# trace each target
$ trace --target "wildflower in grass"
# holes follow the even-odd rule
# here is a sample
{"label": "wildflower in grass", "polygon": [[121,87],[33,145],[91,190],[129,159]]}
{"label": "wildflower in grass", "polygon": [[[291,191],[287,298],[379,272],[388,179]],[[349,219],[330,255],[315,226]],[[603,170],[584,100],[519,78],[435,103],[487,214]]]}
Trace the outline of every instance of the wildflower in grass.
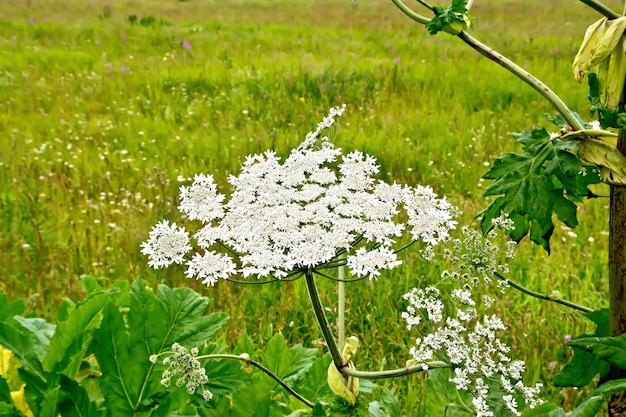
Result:
{"label": "wildflower in grass", "polygon": [[[204,387],[208,382],[208,378],[206,375],[206,370],[196,358],[199,352],[197,348],[193,348],[189,351],[179,344],[174,342],[171,352],[165,352],[166,357],[161,362],[169,367],[162,374],[161,384],[167,388],[173,384],[178,387],[185,386],[189,394],[194,394],[199,388],[203,389],[202,394],[204,399],[208,401],[213,397],[212,393]],[[151,362],[158,363],[158,356],[153,354],[150,358]]]}
{"label": "wildflower in grass", "polygon": [[[239,174],[228,179],[233,191],[228,200],[219,193],[212,175],[196,174],[192,185],[180,187],[180,210],[190,220],[198,220],[203,224],[193,235],[199,250],[187,258],[187,276],[211,285],[231,275],[283,278],[310,268],[317,271],[344,264],[357,276],[378,277],[382,270],[396,268],[400,263],[394,246],[407,229],[412,241],[422,241],[427,248],[448,239],[450,229],[455,227],[454,208],[445,198],[438,198],[430,187],[412,187],[389,184],[376,179],[379,169],[375,158],[359,151],[343,154],[322,132],[333,129],[344,108],[331,108],[329,113],[304,140],[284,161],[273,151],[247,156]],[[182,249],[189,248],[182,228],[173,230],[165,223],[156,226],[142,252],[148,255],[152,266],[159,267],[182,259]],[[180,245],[175,250],[168,240],[171,234],[178,236]]]}
{"label": "wildflower in grass", "polygon": [[186,50],[191,50],[191,47],[189,42],[188,41],[184,41],[182,44],[182,48]]}

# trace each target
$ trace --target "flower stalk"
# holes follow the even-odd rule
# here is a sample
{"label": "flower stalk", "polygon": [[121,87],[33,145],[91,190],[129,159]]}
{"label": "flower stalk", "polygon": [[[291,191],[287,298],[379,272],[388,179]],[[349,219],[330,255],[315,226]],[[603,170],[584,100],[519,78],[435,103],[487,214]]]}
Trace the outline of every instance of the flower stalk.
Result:
{"label": "flower stalk", "polygon": [[544,294],[531,290],[508,278],[499,272],[494,271],[494,276],[495,276],[502,281],[506,282],[510,286],[518,290],[527,295],[540,299],[557,303],[580,311],[584,313],[589,313],[595,310],[588,307],[580,305],[570,301],[562,299],[558,297]]}

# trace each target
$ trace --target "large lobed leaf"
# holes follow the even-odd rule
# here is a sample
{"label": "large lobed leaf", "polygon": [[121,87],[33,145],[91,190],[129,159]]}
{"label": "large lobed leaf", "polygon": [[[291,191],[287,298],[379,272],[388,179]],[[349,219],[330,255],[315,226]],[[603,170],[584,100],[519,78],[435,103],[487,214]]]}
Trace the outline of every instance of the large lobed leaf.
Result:
{"label": "large lobed leaf", "polygon": [[554,138],[544,129],[535,128],[514,134],[515,139],[523,145],[524,154],[511,153],[497,159],[483,178],[494,180],[485,190],[484,196],[498,196],[482,214],[481,227],[484,233],[492,228],[492,220],[508,213],[515,226],[510,235],[517,242],[530,232],[530,239],[536,243],[542,245],[546,251],[550,251],[549,241],[554,229],[552,218],[554,212],[568,227],[575,227],[578,223],[576,215],[577,207],[575,203],[586,197],[593,195],[587,186],[601,181],[596,170],[584,168],[580,160],[576,155],[577,145],[575,141],[565,141]]}
{"label": "large lobed leaf", "polygon": [[164,389],[160,383],[162,369],[149,361],[150,355],[160,353],[168,349],[175,341],[190,348],[208,341],[227,319],[224,313],[205,314],[208,304],[208,299],[187,288],[172,289],[163,285],[159,285],[156,296],[143,280],[137,280],[131,285],[130,306],[126,322],[118,306],[111,302],[104,307],[102,324],[96,332],[92,347],[102,371],[101,384],[109,415],[131,415],[154,409],[159,409],[158,413],[166,415],[170,401],[160,401],[159,397],[164,396]]}

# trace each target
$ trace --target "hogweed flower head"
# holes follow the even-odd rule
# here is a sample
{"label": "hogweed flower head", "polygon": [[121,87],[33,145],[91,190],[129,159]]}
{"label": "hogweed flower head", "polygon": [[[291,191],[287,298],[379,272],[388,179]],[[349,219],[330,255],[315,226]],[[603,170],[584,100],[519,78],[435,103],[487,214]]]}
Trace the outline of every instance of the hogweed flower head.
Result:
{"label": "hogweed flower head", "polygon": [[[343,108],[332,108],[329,114],[283,162],[273,151],[248,156],[237,176],[230,176],[228,181],[234,190],[228,200],[218,192],[214,179],[209,175],[196,175],[192,185],[180,187],[180,209],[189,220],[198,220],[203,224],[193,236],[199,249],[187,259],[186,277],[200,279],[208,286],[232,275],[284,278],[294,271],[335,267],[340,262],[344,262],[354,275],[375,278],[385,269],[393,269],[401,263],[393,246],[407,229],[412,239],[423,241],[427,248],[449,238],[449,230],[456,226],[454,207],[444,198],[438,198],[430,187],[411,187],[385,183],[375,178],[379,171],[375,158],[359,151],[343,154],[322,132],[337,125],[336,119],[343,114]],[[150,265],[157,268],[181,261],[183,249],[190,249],[180,234],[180,244],[176,249],[154,241],[159,237],[165,242],[164,226],[158,224],[152,232],[143,252],[150,257]],[[169,232],[183,233],[177,228]]]}
{"label": "hogweed flower head", "polygon": [[[184,385],[190,395],[194,394],[199,387],[203,389],[202,396],[208,402],[212,397],[212,393],[204,387],[208,382],[208,378],[206,375],[206,370],[196,358],[199,352],[197,348],[193,348],[189,351],[178,343],[173,343],[171,354],[167,356],[161,362],[169,367],[163,373],[161,383],[164,387],[170,387],[173,381],[175,386],[180,387]],[[158,362],[158,355],[153,355],[149,358],[152,363]]]}

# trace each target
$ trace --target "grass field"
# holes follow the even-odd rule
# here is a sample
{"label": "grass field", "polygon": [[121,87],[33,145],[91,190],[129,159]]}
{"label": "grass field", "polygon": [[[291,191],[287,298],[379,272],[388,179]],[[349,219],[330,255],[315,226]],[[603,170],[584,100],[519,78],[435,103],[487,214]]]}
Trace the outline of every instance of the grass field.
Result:
{"label": "grass field", "polygon": [[[232,341],[244,328],[260,344],[275,332],[281,332],[293,343],[315,344],[320,338],[302,282],[246,288],[223,283],[211,290],[185,279],[181,269],[151,270],[138,249],[153,224],[162,218],[177,219],[177,190],[198,172],[211,173],[225,187],[227,174],[236,174],[246,154],[272,149],[284,156],[312,129],[332,105],[348,104],[337,141],[343,149],[360,149],[377,156],[383,179],[412,184],[428,184],[463,210],[461,220],[468,224],[487,203],[480,178],[496,156],[518,149],[508,133],[546,124],[544,113],[553,111],[538,94],[452,37],[442,34],[433,38],[384,0],[270,1],[252,0],[208,1],[0,0],[0,274],[0,294],[27,299],[29,310],[51,318],[61,297],[81,298],[80,276],[93,275],[105,284],[120,279],[146,278],[149,282],[193,286],[212,299],[213,309],[227,312],[231,318],[226,338]],[[575,0],[478,0],[473,9],[475,36],[517,61],[560,94],[573,109],[587,116],[586,88],[575,83],[569,68],[587,26],[599,16]],[[560,291],[567,299],[596,308],[607,307],[606,235],[608,198],[599,198],[580,209],[581,226],[573,232],[557,226],[551,256],[524,240],[512,267],[511,277],[540,292]],[[371,283],[348,286],[348,333],[358,335],[363,342],[358,367],[376,369],[404,363],[411,338],[400,322],[401,295],[414,286],[436,282],[441,268],[405,254],[403,266]],[[584,321],[569,311],[512,292],[498,301],[498,310],[512,329],[509,342],[529,366],[529,380],[549,383],[552,373],[567,360],[562,338],[586,330]],[[418,376],[392,383],[407,410],[418,409],[424,392]],[[545,394],[570,406],[577,392],[551,389]],[[333,306],[334,289],[329,284],[324,287],[325,302]],[[605,2],[620,11],[619,1]]]}

